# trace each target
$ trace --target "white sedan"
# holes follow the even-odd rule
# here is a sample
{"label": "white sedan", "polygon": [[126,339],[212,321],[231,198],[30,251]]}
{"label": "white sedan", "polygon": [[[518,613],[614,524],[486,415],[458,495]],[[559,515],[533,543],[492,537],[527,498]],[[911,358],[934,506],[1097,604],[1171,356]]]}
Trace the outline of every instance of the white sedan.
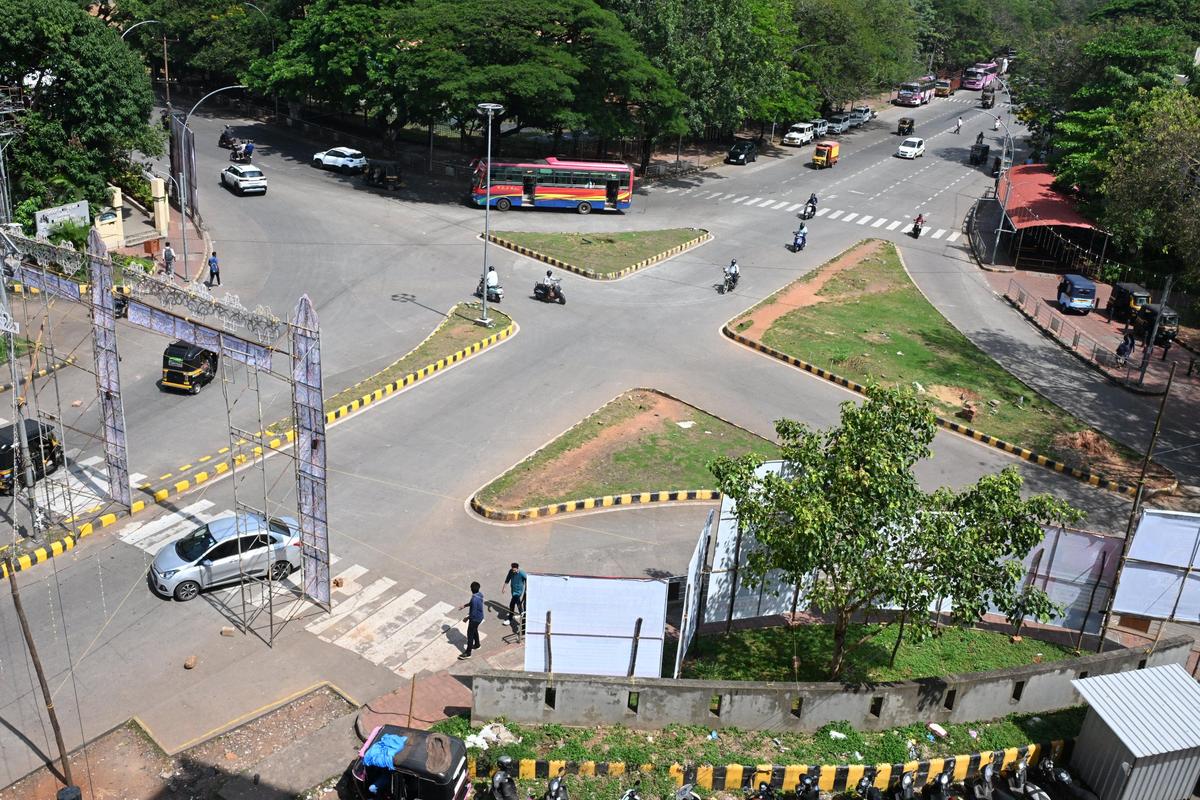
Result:
{"label": "white sedan", "polygon": [[923,156],[925,152],[925,144],[922,138],[911,137],[904,140],[900,145],[897,151],[896,156],[903,158],[914,159]]}
{"label": "white sedan", "polygon": [[267,192],[267,180],[261,169],[253,165],[241,165],[235,164],[227,167],[221,174],[221,184],[240,194],[251,192],[260,192],[264,194]]}
{"label": "white sedan", "polygon": [[349,148],[337,147],[317,153],[311,159],[312,166],[324,169],[335,169],[344,172],[360,171],[366,167],[367,160],[363,153]]}

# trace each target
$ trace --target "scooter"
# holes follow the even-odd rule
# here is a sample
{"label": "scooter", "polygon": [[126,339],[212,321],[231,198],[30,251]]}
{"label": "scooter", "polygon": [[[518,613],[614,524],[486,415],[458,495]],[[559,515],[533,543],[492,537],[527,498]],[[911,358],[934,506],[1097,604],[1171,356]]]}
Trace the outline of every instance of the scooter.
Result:
{"label": "scooter", "polygon": [[227,125],[221,133],[219,137],[219,147],[224,148],[230,148],[236,145],[240,140],[234,135],[231,127]]}
{"label": "scooter", "polygon": [[1056,765],[1049,757],[1039,762],[1039,779],[1047,792],[1056,800],[1098,800],[1096,795],[1081,785],[1075,782],[1069,771]]}
{"label": "scooter", "polygon": [[883,800],[882,792],[875,786],[871,778],[864,775],[859,781],[856,787],[856,796],[857,800]]}
{"label": "scooter", "polygon": [[641,781],[639,777],[622,795],[620,800],[642,800],[640,792],[640,785]]}
{"label": "scooter", "polygon": [[817,209],[817,205],[810,202],[805,205],[802,211],[801,219],[806,220],[811,219],[815,216]]}
{"label": "scooter", "polygon": [[793,247],[792,246],[793,252],[797,253],[803,250],[806,244],[806,235],[802,234],[794,234]]}
{"label": "scooter", "polygon": [[513,776],[515,772],[513,759],[508,755],[499,757],[497,764],[497,770],[492,776],[490,786],[491,800],[518,800],[518,792]]}
{"label": "scooter", "polygon": [[248,140],[233,147],[230,153],[230,162],[248,164],[252,162],[253,146],[253,142]]}
{"label": "scooter", "polygon": [[927,782],[924,788],[924,797],[928,800],[960,800],[959,796],[951,791],[952,774],[948,771],[943,772]]}
{"label": "scooter", "polygon": [[797,800],[820,800],[820,792],[816,782],[811,775],[806,775],[801,778],[796,790],[796,796]]}
{"label": "scooter", "polygon": [[911,800],[915,799],[914,780],[913,772],[905,772],[898,781],[893,784],[889,789],[888,800]]}
{"label": "scooter", "polygon": [[674,800],[702,800],[694,788],[694,784],[685,783],[676,791]]}
{"label": "scooter", "polygon": [[924,225],[920,222],[914,221],[914,223],[910,233],[915,239],[919,239]]}
{"label": "scooter", "polygon": [[543,302],[553,302],[557,301],[560,305],[565,305],[565,295],[562,289],[560,282],[556,280],[550,281],[540,281],[535,284],[534,290],[534,298]]}
{"label": "scooter", "polygon": [[773,787],[768,782],[759,782],[757,790],[752,792],[748,786],[745,790],[746,800],[776,800],[776,793]]}
{"label": "scooter", "polygon": [[[504,294],[503,286],[488,286],[487,293],[488,302],[494,303],[498,303],[502,301]],[[482,277],[474,293],[475,297],[482,297],[484,284]]]}
{"label": "scooter", "polygon": [[1028,762],[1022,758],[1014,767],[1008,777],[1008,791],[1014,798],[1032,800],[1051,800],[1050,796],[1038,785],[1028,781]]}
{"label": "scooter", "polygon": [[[569,800],[568,793],[563,778],[565,774],[565,768],[560,768],[557,776],[549,781],[546,791],[542,796],[542,800]],[[529,796],[530,800],[535,800],[532,791]]]}

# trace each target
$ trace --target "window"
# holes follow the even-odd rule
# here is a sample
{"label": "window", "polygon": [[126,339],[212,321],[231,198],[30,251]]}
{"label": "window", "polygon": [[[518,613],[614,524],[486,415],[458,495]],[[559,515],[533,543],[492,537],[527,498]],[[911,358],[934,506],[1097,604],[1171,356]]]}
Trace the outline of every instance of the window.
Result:
{"label": "window", "polygon": [[177,555],[186,562],[193,562],[200,558],[215,542],[206,524],[181,539],[176,543],[175,548]]}
{"label": "window", "polygon": [[250,550],[259,549],[266,547],[270,541],[267,535],[262,533],[252,536],[242,537],[242,552],[244,553]]}
{"label": "window", "polygon": [[236,556],[238,552],[238,539],[234,538],[226,541],[220,544],[208,553],[207,557],[209,560],[216,561]]}
{"label": "window", "polygon": [[276,518],[271,518],[268,522],[268,529],[273,532],[289,538],[292,532],[289,527],[283,521]]}

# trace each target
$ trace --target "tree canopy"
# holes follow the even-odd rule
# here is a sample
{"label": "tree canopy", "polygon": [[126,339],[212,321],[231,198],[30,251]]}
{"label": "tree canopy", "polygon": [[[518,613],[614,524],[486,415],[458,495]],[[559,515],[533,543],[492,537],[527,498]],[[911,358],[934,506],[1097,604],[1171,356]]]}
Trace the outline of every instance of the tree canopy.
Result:
{"label": "tree canopy", "polygon": [[908,391],[869,387],[865,404],[843,403],[841,426],[822,432],[786,418],[776,423],[784,463],[782,472],[759,474],[760,457],[720,458],[710,465],[722,492],[735,501],[737,522],[743,531],[751,531],[758,546],[749,556],[748,572],[758,579],[775,570],[801,586],[806,602],[832,619],[834,647],[829,675],[840,675],[846,653],[892,623],[872,627],[861,641],[847,641],[848,626],[859,615],[886,608],[898,609],[900,622],[921,635],[931,626],[928,610],[942,598],[951,598],[950,618],[961,625],[976,622],[993,606],[1007,612],[1019,604],[1045,612],[1050,606],[1038,589],[1021,588],[1022,559],[1044,536],[1042,525],[1078,520],[1082,514],[1048,495],[1021,497],[1022,479],[1014,467],[983,477],[967,488],[924,491],[914,475],[915,464],[928,457],[936,429],[935,416],[926,403]]}
{"label": "tree canopy", "polygon": [[153,154],[161,148],[161,135],[148,124],[154,95],[142,60],[122,43],[115,31],[70,0],[0,0],[0,54],[0,85],[19,86],[25,111],[19,115],[20,139],[6,150],[15,204],[27,199],[38,205],[86,199],[97,206],[105,201],[105,185],[126,168],[131,149]]}

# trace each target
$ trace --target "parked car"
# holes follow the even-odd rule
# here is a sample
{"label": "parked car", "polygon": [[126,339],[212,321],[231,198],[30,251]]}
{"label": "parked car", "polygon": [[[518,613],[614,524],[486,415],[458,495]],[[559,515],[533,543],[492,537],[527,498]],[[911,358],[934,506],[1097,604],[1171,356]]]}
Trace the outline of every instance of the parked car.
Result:
{"label": "parked car", "polygon": [[845,113],[838,113],[833,115],[829,118],[827,134],[840,134],[846,132],[851,126],[849,114]]}
{"label": "parked car", "polygon": [[726,159],[727,163],[741,164],[744,165],[756,161],[757,155],[757,147],[753,141],[742,139],[735,142],[729,149]]}
{"label": "parked car", "polygon": [[810,123],[803,122],[792,125],[781,141],[785,145],[798,146],[812,142],[816,136],[814,126]]}
{"label": "parked car", "polygon": [[312,166],[323,169],[335,169],[344,172],[354,172],[362,170],[367,165],[367,160],[363,153],[349,148],[337,147],[314,154],[311,161]]}
{"label": "parked car", "polygon": [[[64,462],[63,450],[56,429],[48,423],[32,419],[24,419],[26,442],[33,469],[33,478],[35,482],[43,477],[56,471]],[[23,465],[20,461],[20,446],[14,438],[14,428],[12,424],[7,424],[0,428],[0,491],[6,494],[14,493],[14,482],[25,485]],[[14,481],[14,468],[21,477]]]}
{"label": "parked car", "polygon": [[828,121],[822,118],[816,118],[808,121],[814,128],[814,133],[817,138],[824,137],[828,131]]}
{"label": "parked car", "polygon": [[267,178],[259,168],[251,164],[234,164],[227,167],[222,171],[220,176],[222,184],[239,194],[245,194],[249,192],[259,192],[263,194],[267,193]]}
{"label": "parked car", "polygon": [[871,108],[867,106],[855,106],[849,114],[851,125],[856,127],[865,123],[874,118],[875,114]]}
{"label": "parked car", "polygon": [[163,546],[156,555],[149,570],[149,580],[155,593],[181,601],[193,600],[204,589],[240,581],[245,577],[281,581],[302,564],[298,522],[289,517],[266,518],[251,513],[219,517],[201,526],[185,536]]}
{"label": "parked car", "polygon": [[925,152],[925,144],[922,138],[915,137],[911,137],[904,140],[899,146],[896,155],[901,158],[914,159],[923,156]]}

